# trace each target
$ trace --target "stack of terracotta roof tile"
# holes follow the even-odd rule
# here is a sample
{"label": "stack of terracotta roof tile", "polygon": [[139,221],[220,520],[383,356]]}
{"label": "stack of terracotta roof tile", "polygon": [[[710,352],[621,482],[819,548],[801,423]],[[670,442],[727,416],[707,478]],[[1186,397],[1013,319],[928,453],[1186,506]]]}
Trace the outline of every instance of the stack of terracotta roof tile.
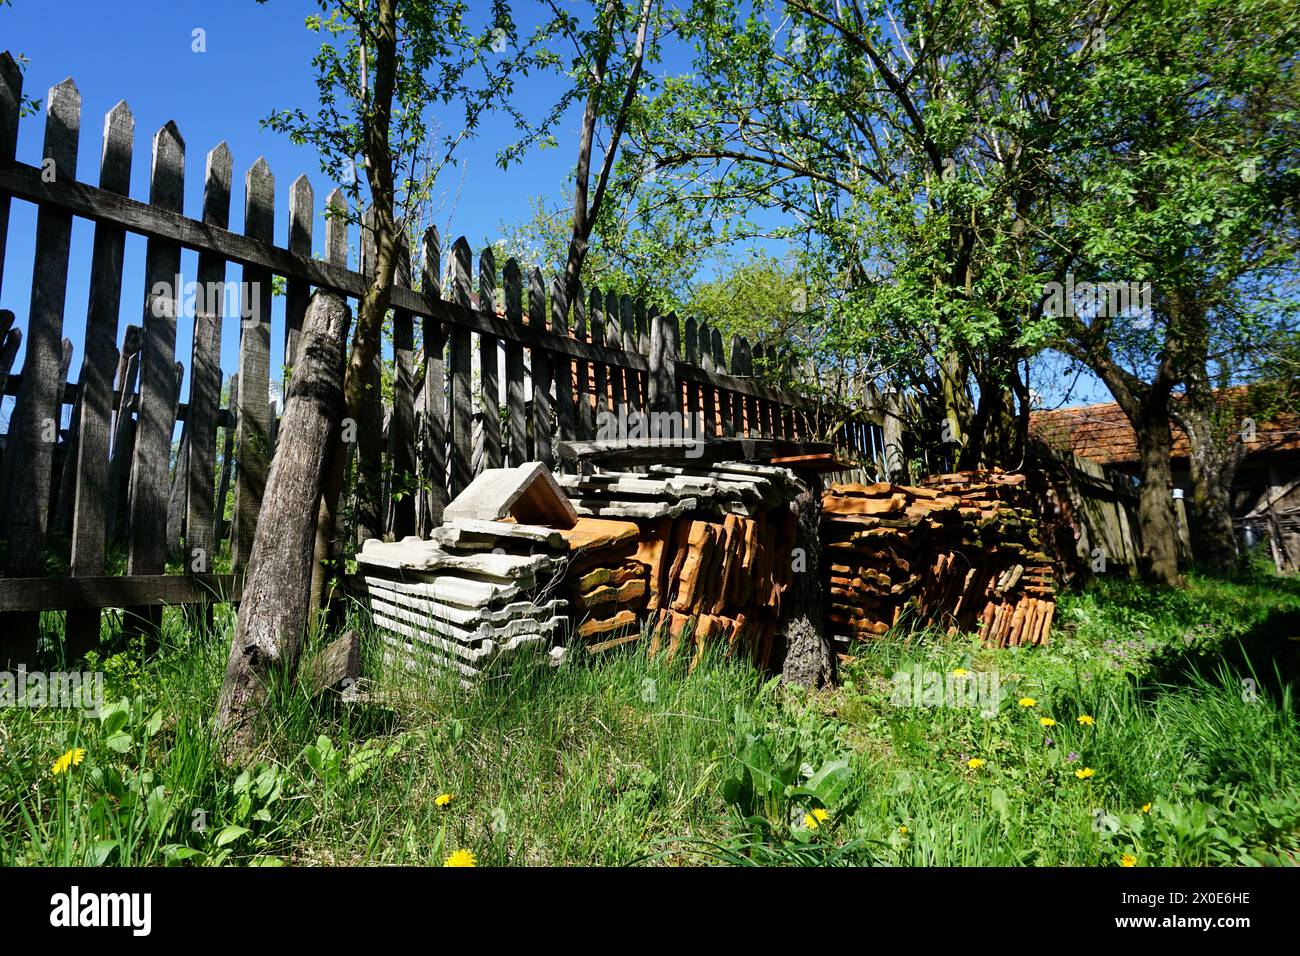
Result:
{"label": "stack of terracotta roof tile", "polygon": [[896,624],[945,627],[949,632],[975,629],[989,646],[1042,643],[1048,635],[1055,605],[1051,565],[1041,549],[1034,518],[1023,497],[1024,477],[995,471],[939,475],[924,481],[922,486],[834,484],[823,497],[823,539],[829,571],[830,618],[834,632],[843,637],[869,638],[883,633]]}
{"label": "stack of terracotta roof tile", "polygon": [[743,653],[763,667],[771,658],[781,593],[789,585],[795,521],[789,510],[778,506],[791,500],[799,487],[786,469],[757,465],[726,463],[695,467],[651,466],[647,474],[611,473],[558,477],[578,513],[633,520],[637,531],[634,550],[613,552],[605,559],[579,563],[565,575],[580,634],[595,652],[639,638],[638,619],[650,619],[650,652],[675,656],[684,641],[694,646],[693,664],[711,642],[725,644],[730,653]]}

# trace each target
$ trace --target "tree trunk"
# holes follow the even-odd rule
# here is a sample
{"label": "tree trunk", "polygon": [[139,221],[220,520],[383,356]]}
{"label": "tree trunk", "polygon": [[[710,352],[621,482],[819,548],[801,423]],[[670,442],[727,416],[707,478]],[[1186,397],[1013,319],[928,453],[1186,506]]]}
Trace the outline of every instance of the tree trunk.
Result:
{"label": "tree trunk", "polygon": [[[1181,586],[1177,563],[1177,523],[1172,494],[1173,486],[1171,461],[1170,396],[1175,379],[1169,341],[1152,382],[1146,383],[1119,367],[1107,352],[1099,349],[1075,352],[1075,357],[1087,362],[1104,382],[1134,430],[1139,456],[1139,534],[1138,569],[1144,579],[1158,585]],[[1086,339],[1088,335],[1076,333],[1076,340]]]}
{"label": "tree trunk", "polygon": [[[397,69],[395,0],[379,0],[376,8],[374,76],[373,91],[364,127],[365,168],[371,196],[372,212],[363,225],[363,247],[374,252],[373,268],[368,260],[362,265],[369,281],[361,300],[343,382],[344,416],[355,424],[359,442],[378,441],[378,435],[366,435],[365,414],[374,369],[380,353],[382,325],[390,304],[398,250],[398,238],[394,207],[394,158],[389,138]],[[314,522],[324,532],[317,535],[314,547],[317,562],[308,589],[314,612],[328,591],[328,577],[320,560],[333,559],[336,546],[332,530],[345,484],[348,450],[337,427],[326,449],[322,505]],[[366,223],[374,235],[365,235]]]}
{"label": "tree trunk", "polygon": [[277,674],[293,678],[307,622],[315,531],[325,467],[321,449],[326,448],[339,427],[343,398],[343,348],[351,315],[343,300],[331,292],[318,291],[309,302],[281,429],[280,442],[271,467],[250,556],[241,605],[218,710],[217,726],[231,734],[224,751],[234,759],[251,754],[257,740],[254,722],[266,700],[270,684]]}
{"label": "tree trunk", "polygon": [[1172,496],[1173,485],[1171,462],[1172,443],[1168,411],[1168,392],[1153,390],[1143,402],[1140,416],[1132,422],[1137,437],[1140,470],[1139,517],[1141,543],[1139,550],[1140,572],[1145,579],[1159,585],[1177,586],[1181,583],[1177,563],[1177,528]]}
{"label": "tree trunk", "polygon": [[800,475],[806,487],[790,506],[797,516],[795,552],[791,586],[782,598],[779,632],[784,639],[786,651],[782,669],[782,681],[816,689],[833,682],[836,674],[836,659],[825,629],[825,604],[820,567],[821,480],[816,474]]}
{"label": "tree trunk", "polygon": [[1184,401],[1172,408],[1174,418],[1188,436],[1190,468],[1193,486],[1192,500],[1197,532],[1197,557],[1205,566],[1218,571],[1230,570],[1239,559],[1235,530],[1232,519],[1231,492],[1237,469],[1246,452],[1238,431],[1227,432],[1217,420],[1217,410],[1209,388],[1189,384]]}

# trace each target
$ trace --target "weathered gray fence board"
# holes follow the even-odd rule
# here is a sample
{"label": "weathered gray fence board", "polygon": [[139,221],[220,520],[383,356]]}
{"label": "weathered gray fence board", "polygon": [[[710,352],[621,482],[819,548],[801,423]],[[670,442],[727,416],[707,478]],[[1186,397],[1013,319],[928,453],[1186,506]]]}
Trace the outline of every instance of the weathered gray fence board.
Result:
{"label": "weathered gray fence board", "polygon": [[[390,430],[390,441],[393,481],[407,487],[416,476],[415,419],[413,386],[414,364],[414,314],[404,309],[394,309],[393,316],[394,375],[392,386],[393,414]],[[397,540],[415,533],[415,496],[408,493],[394,497],[391,506],[390,529]],[[397,253],[395,283],[404,288],[410,288],[412,276],[409,243],[403,239]]]}
{"label": "weathered gray fence board", "polygon": [[[591,390],[589,376],[589,364],[579,358],[575,363],[575,387],[576,425],[579,439],[591,439],[594,435]],[[586,299],[579,284],[572,307],[573,313],[573,334],[578,341],[586,342],[588,335]]]}
{"label": "weathered gray fence board", "polygon": [[[190,410],[185,420],[189,431],[186,514],[187,568],[192,572],[207,573],[212,570],[212,560],[217,544],[213,537],[216,458],[216,434],[222,382],[220,358],[224,297],[214,303],[204,295],[201,308],[196,310],[191,363]],[[206,223],[223,228],[228,224],[233,163],[228,147],[223,142],[209,152],[206,162],[203,218]],[[197,281],[202,289],[212,288],[212,283],[225,283],[226,261],[212,252],[202,252],[198,260]]]}
{"label": "weathered gray fence board", "polygon": [[[270,271],[260,266],[245,266],[241,291],[241,320],[237,438],[238,467],[235,481],[234,542],[232,550],[232,568],[237,575],[245,570],[250,556],[259,511],[262,503],[270,461],[269,352],[270,348],[272,285]],[[270,244],[274,235],[274,176],[263,158],[259,158],[245,175],[245,234],[254,240]]]}
{"label": "weathered gray fence board", "polygon": [[[71,573],[76,576],[99,573],[103,567],[106,489],[115,374],[120,366],[117,338],[126,232],[116,226],[96,224],[93,245],[83,360],[79,380],[80,421],[76,424],[80,442],[73,470],[75,475],[74,510],[71,540]],[[106,115],[100,174],[100,187],[124,194],[129,188],[133,146],[134,120],[124,101]]]}
{"label": "weathered gray fence board", "polygon": [[[0,525],[8,540],[6,572],[11,575],[37,574],[43,571],[54,453],[61,411],[60,393],[64,378],[58,373],[63,353],[62,331],[72,219],[66,211],[42,207],[38,211],[26,355],[23,377],[10,423],[0,483]],[[80,118],[81,97],[71,80],[66,80],[49,91],[43,151],[45,164],[56,175],[75,176]],[[0,663],[35,662],[40,621],[36,615],[17,615],[0,625],[7,633],[0,654]]]}
{"label": "weathered gray fence board", "polygon": [[68,579],[50,578],[29,578],[7,579],[0,591],[0,613],[26,612],[39,610],[96,611],[103,608],[121,608],[136,609],[142,606],[217,603],[239,600],[241,581],[233,575],[208,575],[85,576]]}
{"label": "weathered gray fence board", "polygon": [[[450,495],[455,498],[472,480],[472,463],[473,441],[472,430],[473,408],[471,396],[471,334],[469,328],[455,325],[450,334],[451,394],[451,435]],[[463,236],[454,241],[452,252],[452,295],[457,305],[468,308],[470,304],[470,289],[471,249]]]}
{"label": "weathered gray fence board", "polygon": [[214,550],[219,548],[229,532],[225,519],[226,504],[234,465],[234,441],[238,426],[238,399],[239,381],[238,372],[230,377],[228,390],[231,419],[224,428],[221,466],[216,499],[214,504],[213,537]]}
{"label": "weathered gray fence board", "polygon": [[[307,177],[304,173],[292,182],[289,193],[288,250],[298,256],[308,258],[312,256],[312,239],[314,207],[314,191]],[[309,284],[301,278],[289,277],[286,281],[285,296],[284,366],[292,368],[296,358],[299,340],[310,295]]]}
{"label": "weathered gray fence board", "polygon": [[[528,461],[528,454],[525,385],[525,368],[523,347],[515,341],[506,340],[504,344],[506,376],[508,458],[510,466],[517,466]],[[512,325],[523,325],[523,279],[519,265],[514,258],[509,258],[505,264],[503,271],[504,303],[505,319]]]}
{"label": "weathered gray fence board", "polygon": [[[423,390],[424,474],[432,478],[425,510],[426,532],[441,522],[443,509],[448,501],[446,455],[447,391],[445,354],[447,343],[447,327],[437,319],[425,315],[422,326],[422,335],[425,353],[425,378]],[[423,236],[422,293],[426,299],[433,301],[440,297],[441,287],[439,274],[441,259],[439,235],[435,227],[430,227]]]}
{"label": "weathered gray fence board", "polygon": [[[172,436],[178,394],[175,364],[175,344],[180,293],[175,281],[180,271],[180,245],[163,239],[150,239],[146,252],[146,289],[141,339],[139,402],[131,464],[128,534],[129,545],[128,574],[157,574],[163,572],[166,558],[165,537]],[[150,199],[154,204],[180,212],[183,199],[184,143],[174,124],[168,123],[153,137]]]}
{"label": "weathered gray fence board", "polygon": [[[624,335],[622,327],[622,318],[618,295],[613,292],[607,292],[604,304],[605,336],[606,344],[619,353],[623,353]],[[617,363],[608,370],[612,407],[612,411],[617,415],[624,415],[628,402],[626,387],[626,379],[622,365],[622,354]]]}
{"label": "weathered gray fence board", "polygon": [[[600,429],[604,414],[609,407],[608,388],[608,368],[604,361],[593,362],[594,394],[594,410],[596,429]],[[594,288],[590,294],[590,307],[591,345],[604,348],[605,336],[604,296]]]}
{"label": "weathered gray fence board", "polygon": [[[74,423],[77,435],[76,458],[66,466],[72,475],[71,575],[82,576],[102,573],[107,524],[105,510],[109,497],[107,489],[114,380],[120,357],[116,346],[125,241],[125,230],[102,222],[95,227],[83,362],[79,378],[80,398]],[[125,102],[120,102],[106,115],[100,169],[100,188],[124,194],[129,191],[135,120]],[[68,613],[65,630],[65,652],[71,660],[97,644],[101,617],[97,611]]]}
{"label": "weathered gray fence board", "polygon": [[[544,349],[535,349],[530,354],[533,377],[532,410],[533,454],[531,460],[540,461],[549,465],[553,464],[552,449],[552,414],[551,393],[552,381],[550,356]],[[546,328],[546,299],[544,282],[540,269],[534,267],[529,274],[529,295],[528,324],[539,331]]]}
{"label": "weathered gray fence board", "polygon": [[[484,468],[500,468],[503,461],[501,445],[500,416],[500,388],[498,348],[499,339],[480,332],[479,341],[481,419],[484,454]],[[478,306],[481,311],[496,316],[496,294],[497,282],[495,260],[491,247],[486,247],[479,256],[479,285]]]}
{"label": "weathered gray fence board", "polygon": [[[0,162],[13,162],[15,157],[23,84],[22,71],[10,52],[4,51],[0,53]],[[3,286],[5,252],[11,203],[10,196],[0,191],[0,292]]]}
{"label": "weathered gray fence board", "polygon": [[[72,220],[70,215],[58,209],[43,207],[38,210],[29,317],[23,373],[10,423],[4,458],[3,507],[0,524],[8,539],[7,572],[12,575],[35,574],[43,570],[53,454],[61,415],[62,378],[58,373],[63,353],[62,334]],[[43,149],[46,164],[53,175],[75,176],[82,97],[70,79],[49,90]]]}
{"label": "weathered gray fence board", "polygon": [[[572,363],[566,356],[555,356],[551,363],[551,372],[554,383],[557,430],[559,439],[570,441],[576,439]],[[551,330],[562,335],[568,335],[568,307],[563,282],[558,277],[552,281],[551,294]]]}

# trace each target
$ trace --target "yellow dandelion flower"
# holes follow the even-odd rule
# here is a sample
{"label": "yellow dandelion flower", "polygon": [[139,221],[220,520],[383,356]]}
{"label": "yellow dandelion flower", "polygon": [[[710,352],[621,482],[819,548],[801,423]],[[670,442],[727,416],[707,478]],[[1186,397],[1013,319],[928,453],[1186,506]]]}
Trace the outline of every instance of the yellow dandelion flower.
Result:
{"label": "yellow dandelion flower", "polygon": [[899,833],[905,835],[909,832],[907,825],[901,825],[897,828]]}
{"label": "yellow dandelion flower", "polygon": [[1045,727],[1050,727],[1055,726],[1056,722],[1053,718],[1047,717],[1041,717],[1039,720],[1040,724]]}
{"label": "yellow dandelion flower", "polygon": [[817,808],[804,815],[803,821],[806,828],[815,830],[819,828],[821,824],[827,822],[830,818],[830,814],[825,810],[821,808]]}
{"label": "yellow dandelion flower", "polygon": [[975,757],[976,758],[970,758],[967,762],[967,766],[971,769],[978,769],[984,766],[986,762],[984,759]]}
{"label": "yellow dandelion flower", "polygon": [[1035,698],[1029,697],[1023,697],[1018,702],[1021,707],[1030,708],[1036,706],[1037,702]]}
{"label": "yellow dandelion flower", "polygon": [[475,867],[477,864],[476,858],[471,850],[461,848],[451,854],[444,862],[444,867]]}
{"label": "yellow dandelion flower", "polygon": [[445,807],[451,804],[454,799],[455,799],[453,794],[444,792],[438,795],[435,799],[435,804],[440,807]]}
{"label": "yellow dandelion flower", "polygon": [[1149,814],[1152,806],[1153,805],[1149,802],[1142,806],[1141,811],[1145,814]]}
{"label": "yellow dandelion flower", "polygon": [[85,756],[85,750],[82,748],[75,748],[69,750],[65,753],[53,763],[51,770],[52,775],[57,775],[66,771],[72,766],[80,765],[83,761]]}
{"label": "yellow dandelion flower", "polygon": [[969,673],[967,669],[959,667],[952,670],[951,674],[956,677],[964,677]]}
{"label": "yellow dandelion flower", "polygon": [[1083,726],[1093,726],[1095,723],[1095,719],[1089,715],[1080,715],[1077,719],[1078,723]]}
{"label": "yellow dandelion flower", "polygon": [[1087,779],[1095,775],[1095,770],[1089,767],[1085,767],[1075,771],[1075,776],[1080,779]]}
{"label": "yellow dandelion flower", "polygon": [[1120,862],[1122,867],[1134,867],[1137,862],[1137,858],[1130,854],[1123,854]]}

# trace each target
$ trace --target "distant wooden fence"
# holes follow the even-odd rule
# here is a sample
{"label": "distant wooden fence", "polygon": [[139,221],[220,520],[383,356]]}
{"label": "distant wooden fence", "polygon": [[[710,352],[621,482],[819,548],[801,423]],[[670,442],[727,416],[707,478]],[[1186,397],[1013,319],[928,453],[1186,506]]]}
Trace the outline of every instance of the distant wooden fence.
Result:
{"label": "distant wooden fence", "polygon": [[1044,516],[1044,532],[1053,538],[1050,547],[1065,569],[1090,574],[1118,570],[1132,574],[1137,572],[1139,547],[1137,506],[1138,490],[1127,482],[1121,473],[1066,451],[1055,450],[1040,442],[1033,446],[1035,470],[1045,485],[1037,489],[1042,493],[1042,504],[1050,510]]}
{"label": "distant wooden fence", "polygon": [[[247,563],[275,440],[276,416],[268,398],[273,275],[285,278],[285,357],[290,365],[312,287],[332,289],[356,301],[364,292],[371,257],[363,228],[359,272],[348,269],[348,227],[344,216],[327,217],[324,259],[312,258],[313,188],[302,175],[288,189],[288,248],[274,246],[275,181],[262,158],[245,173],[243,233],[228,230],[233,160],[224,143],[207,154],[202,220],[182,214],[185,142],[170,121],[153,136],[149,203],[129,198],[135,121],[123,102],[106,116],[99,187],[75,181],[82,98],[70,79],[50,90],[41,167],[15,162],[22,77],[12,55],[0,53],[0,292],[11,199],[39,206],[25,364],[20,375],[9,375],[23,333],[0,311],[0,393],[17,396],[0,463],[1,614],[16,646],[35,640],[35,610],[66,607],[71,643],[98,634],[99,609],[139,601],[138,614],[156,619],[162,603],[189,603],[229,594],[235,578],[206,579],[217,544],[229,533],[236,579]],[[509,259],[499,274],[490,249],[479,255],[475,296],[470,245],[461,237],[452,244],[447,281],[443,283],[439,234],[431,228],[422,236],[420,289],[414,290],[408,252],[392,297],[394,362],[391,404],[381,407],[380,388],[357,431],[359,473],[414,476],[414,493],[389,493],[383,514],[366,516],[369,533],[428,534],[446,504],[481,468],[554,458],[556,440],[593,438],[600,409],[679,412],[703,419],[705,435],[833,440],[848,457],[873,458],[883,446],[878,427],[790,390],[790,358],[777,347],[736,338],[726,346],[717,328],[659,313],[643,301],[594,290],[567,304],[561,284]],[[184,368],[175,355],[181,249],[199,252],[195,281],[202,290],[225,281],[227,263],[242,265],[239,361],[223,408],[220,348],[224,303],[197,297],[188,404],[179,401]],[[73,344],[62,336],[72,218],[95,222],[84,348],[78,380],[69,381]],[[117,335],[126,233],[147,237],[143,322]],[[71,543],[70,575],[100,582],[91,588],[68,585],[69,600],[56,600],[44,572],[50,526],[65,530]],[[112,535],[126,542],[130,585],[104,579],[105,542]],[[192,583],[158,579],[181,536]],[[230,528],[221,521],[231,485],[235,497]],[[171,467],[175,423],[182,423],[180,455]],[[419,322],[425,360],[418,369],[414,330]],[[346,208],[337,188],[326,200],[327,208]],[[70,429],[60,430],[63,404],[73,408]],[[481,376],[477,396],[471,394],[471,368]]]}

